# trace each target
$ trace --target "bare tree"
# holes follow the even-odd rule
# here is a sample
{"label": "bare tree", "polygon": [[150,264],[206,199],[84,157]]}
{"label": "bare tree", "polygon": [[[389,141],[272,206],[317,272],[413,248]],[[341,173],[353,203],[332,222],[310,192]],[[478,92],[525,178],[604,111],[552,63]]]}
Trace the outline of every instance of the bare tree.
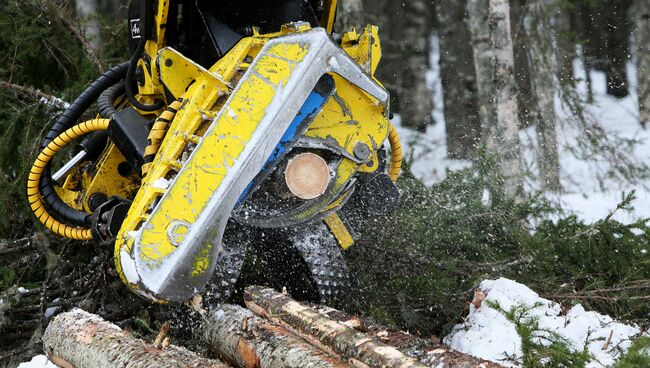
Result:
{"label": "bare tree", "polygon": [[643,127],[650,122],[650,2],[646,0],[636,0],[636,17],[635,21],[637,49],[636,55],[637,59],[637,71],[639,108],[640,122]]}
{"label": "bare tree", "polygon": [[441,78],[443,90],[444,110],[447,138],[447,147],[448,157],[456,159],[470,159],[475,158],[477,147],[480,143],[480,121],[478,107],[478,97],[474,64],[471,44],[467,41],[470,37],[466,14],[467,0],[440,0],[435,2],[438,24],[438,33],[440,41],[440,54]]}
{"label": "bare tree", "polygon": [[487,152],[496,156],[500,170],[505,180],[504,184],[506,193],[514,198],[520,198],[522,191],[522,172],[520,164],[520,147],[518,133],[519,121],[514,72],[514,60],[508,0],[468,0],[468,9],[479,95],[479,102],[483,141]]}
{"label": "bare tree", "polygon": [[536,124],[538,145],[538,162],[540,173],[540,177],[543,189],[551,191],[560,191],[559,169],[560,169],[557,144],[556,129],[556,117],[554,105],[554,77],[557,73],[554,66],[553,27],[551,20],[555,0],[531,0],[529,4],[529,18],[525,25],[529,46],[529,56],[531,72],[531,81],[533,94],[534,112],[533,116]]}

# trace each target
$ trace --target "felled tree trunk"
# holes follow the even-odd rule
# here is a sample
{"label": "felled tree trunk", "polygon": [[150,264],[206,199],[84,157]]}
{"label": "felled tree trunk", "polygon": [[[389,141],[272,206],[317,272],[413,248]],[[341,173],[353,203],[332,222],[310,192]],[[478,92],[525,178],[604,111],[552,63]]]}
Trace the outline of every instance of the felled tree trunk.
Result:
{"label": "felled tree trunk", "polygon": [[480,126],[476,80],[471,44],[467,41],[469,37],[466,15],[466,0],[441,0],[435,2],[438,21],[438,32],[440,43],[440,73],[443,90],[444,110],[447,139],[447,150],[449,158],[458,159],[475,159],[477,149],[480,144]]}
{"label": "felled tree trunk", "polygon": [[43,336],[44,351],[52,362],[61,367],[68,368],[141,368],[157,368],[190,367],[225,368],[230,367],[220,361],[203,358],[186,349],[171,345],[162,350],[128,334],[115,325],[105,321],[98,316],[91,314],[79,309],[60,314],[51,321]]}
{"label": "felled tree trunk", "polygon": [[468,9],[476,70],[483,141],[488,152],[496,157],[499,169],[504,178],[504,188],[507,195],[516,199],[521,198],[523,177],[520,165],[520,147],[518,133],[519,123],[517,95],[514,74],[514,60],[508,0],[468,0]]}
{"label": "felled tree trunk", "polygon": [[636,55],[637,59],[637,85],[639,104],[640,125],[645,126],[650,123],[650,2],[646,0],[636,0],[636,7],[635,11],[636,15],[635,23],[636,33],[637,51]]}
{"label": "felled tree trunk", "polygon": [[205,318],[203,326],[200,332],[201,338],[208,347],[229,362],[237,367],[246,368],[251,367],[318,368],[331,368],[348,366],[335,358],[315,348],[304,340],[291,333],[287,329],[256,316],[250,311],[241,307],[232,305],[222,305],[215,311],[211,311]]}
{"label": "felled tree trunk", "polygon": [[490,364],[446,348],[435,349],[429,353],[425,359],[428,365],[422,363],[414,358],[407,356],[394,347],[386,345],[373,336],[358,331],[332,319],[307,306],[299,303],[284,295],[273,290],[259,287],[250,287],[246,289],[244,297],[247,307],[256,314],[282,325],[302,336],[311,343],[325,351],[338,355],[356,365],[366,365],[370,367],[425,367],[429,366],[450,367],[480,367],[499,367],[495,364]]}
{"label": "felled tree trunk", "polygon": [[553,7],[555,0],[534,0],[529,3],[530,21],[525,28],[529,45],[532,89],[534,93],[534,112],[533,116],[537,129],[538,151],[538,163],[542,188],[548,191],[556,192],[560,190],[560,168],[556,132],[556,116],[554,104],[554,77],[557,73],[553,61],[554,50],[553,43],[553,28],[551,20]]}

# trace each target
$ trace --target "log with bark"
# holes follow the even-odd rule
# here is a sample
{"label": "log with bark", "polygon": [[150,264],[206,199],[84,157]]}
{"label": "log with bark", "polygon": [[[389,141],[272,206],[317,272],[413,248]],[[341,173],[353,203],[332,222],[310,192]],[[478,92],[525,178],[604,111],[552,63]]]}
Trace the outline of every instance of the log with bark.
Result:
{"label": "log with bark", "polygon": [[59,367],[68,368],[94,368],[98,367],[109,368],[152,368],[191,367],[223,368],[230,367],[221,361],[204,358],[184,348],[172,345],[162,349],[147,343],[127,333],[118,327],[94,315],[79,309],[73,309],[54,318],[47,328],[43,337],[44,350],[50,360]]}
{"label": "log with bark", "polygon": [[270,368],[415,367],[470,367],[493,368],[500,365],[475,358],[441,345],[437,339],[424,339],[400,331],[390,330],[367,319],[362,319],[328,307],[318,306],[314,308],[297,302],[282,293],[259,287],[248,287],[245,293],[245,302],[249,309],[234,305],[221,305],[210,311],[200,310],[200,322],[192,325],[196,339],[179,340],[198,342],[198,347],[202,352],[211,351],[226,362],[206,358],[184,348],[169,344],[169,337],[175,334],[168,323],[164,323],[160,333],[153,344],[149,344],[95,315],[77,309],[61,314],[52,320],[43,337],[44,350],[51,361],[61,367],[133,367],[217,367]]}
{"label": "log with bark", "polygon": [[311,345],[285,328],[272,323],[255,315],[250,311],[242,307],[233,305],[222,305],[214,311],[206,313],[203,326],[199,332],[200,337],[209,349],[217,353],[225,360],[237,367],[245,368],[252,367],[320,368],[348,367],[348,365]]}
{"label": "log with bark", "polygon": [[379,338],[359,331],[354,328],[363,329],[363,323],[342,323],[332,319],[315,309],[295,301],[283,294],[267,288],[253,286],[247,288],[244,294],[245,305],[252,311],[260,316],[285,327],[289,330],[301,336],[315,346],[356,366],[383,367],[425,367],[429,366],[444,367],[499,367],[498,364],[486,362],[441,346],[427,350],[426,355],[422,353],[419,357],[426,361],[426,365],[415,358],[408,356],[396,348],[383,343]]}

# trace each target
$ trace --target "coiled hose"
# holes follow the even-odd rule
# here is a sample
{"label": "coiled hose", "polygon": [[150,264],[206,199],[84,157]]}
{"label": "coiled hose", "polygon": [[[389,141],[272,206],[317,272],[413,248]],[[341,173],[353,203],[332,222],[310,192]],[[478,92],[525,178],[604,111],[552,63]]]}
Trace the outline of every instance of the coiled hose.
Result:
{"label": "coiled hose", "polygon": [[[98,98],[105,90],[119,82],[125,78],[129,64],[129,62],[124,62],[108,70],[96,80],[78,97],[74,101],[66,111],[60,116],[47,133],[41,145],[41,150],[48,146],[51,142],[63,132],[73,126],[81,116]],[[90,225],[90,215],[82,211],[79,211],[67,205],[59,196],[54,188],[54,184],[51,178],[51,170],[49,164],[44,170],[40,177],[39,188],[42,199],[46,206],[57,220],[79,226],[86,226]]]}
{"label": "coiled hose", "polygon": [[92,240],[91,230],[88,228],[81,228],[67,225],[59,221],[48,212],[39,187],[41,180],[49,165],[51,160],[56,153],[72,141],[82,136],[92,132],[105,130],[109,127],[110,119],[93,119],[71,127],[52,139],[40,153],[32,167],[28,178],[27,189],[28,201],[33,212],[36,216],[48,229],[61,236],[76,240]]}
{"label": "coiled hose", "polygon": [[144,151],[144,163],[141,169],[142,177],[145,177],[148,173],[152,165],[152,163],[157,153],[170,125],[182,103],[181,99],[171,103],[165,111],[156,119],[148,136],[148,145]]}
{"label": "coiled hose", "polygon": [[389,168],[388,174],[393,182],[397,181],[401,170],[403,159],[403,155],[401,142],[397,131],[393,124],[389,122],[389,134],[388,139],[390,144],[391,150],[391,162]]}

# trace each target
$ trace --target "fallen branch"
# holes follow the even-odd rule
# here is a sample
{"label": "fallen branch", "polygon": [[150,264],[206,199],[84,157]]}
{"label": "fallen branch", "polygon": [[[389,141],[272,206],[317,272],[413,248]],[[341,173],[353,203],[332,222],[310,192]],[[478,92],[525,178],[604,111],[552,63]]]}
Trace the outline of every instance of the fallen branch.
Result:
{"label": "fallen branch", "polygon": [[335,368],[348,366],[335,358],[319,350],[293,334],[286,329],[256,316],[247,309],[233,305],[222,305],[215,311],[210,312],[204,320],[203,327],[199,333],[201,338],[208,347],[234,366],[243,368],[254,367],[271,367],[299,368],[303,367],[322,368]]}
{"label": "fallen branch", "polygon": [[27,86],[23,86],[5,81],[0,81],[0,87],[11,90],[24,95],[28,95],[39,101],[39,103],[54,106],[61,109],[66,109],[70,104],[62,99],[52,95],[47,94],[39,90],[32,87]]}
{"label": "fallen branch", "polygon": [[155,347],[122,331],[119,327],[105,321],[97,316],[75,308],[54,318],[47,328],[43,337],[44,350],[51,361],[60,367],[91,368],[101,367],[106,368],[135,368],[192,367],[225,368],[229,366],[219,361],[203,358],[192,352],[183,348],[171,345],[164,350]]}

